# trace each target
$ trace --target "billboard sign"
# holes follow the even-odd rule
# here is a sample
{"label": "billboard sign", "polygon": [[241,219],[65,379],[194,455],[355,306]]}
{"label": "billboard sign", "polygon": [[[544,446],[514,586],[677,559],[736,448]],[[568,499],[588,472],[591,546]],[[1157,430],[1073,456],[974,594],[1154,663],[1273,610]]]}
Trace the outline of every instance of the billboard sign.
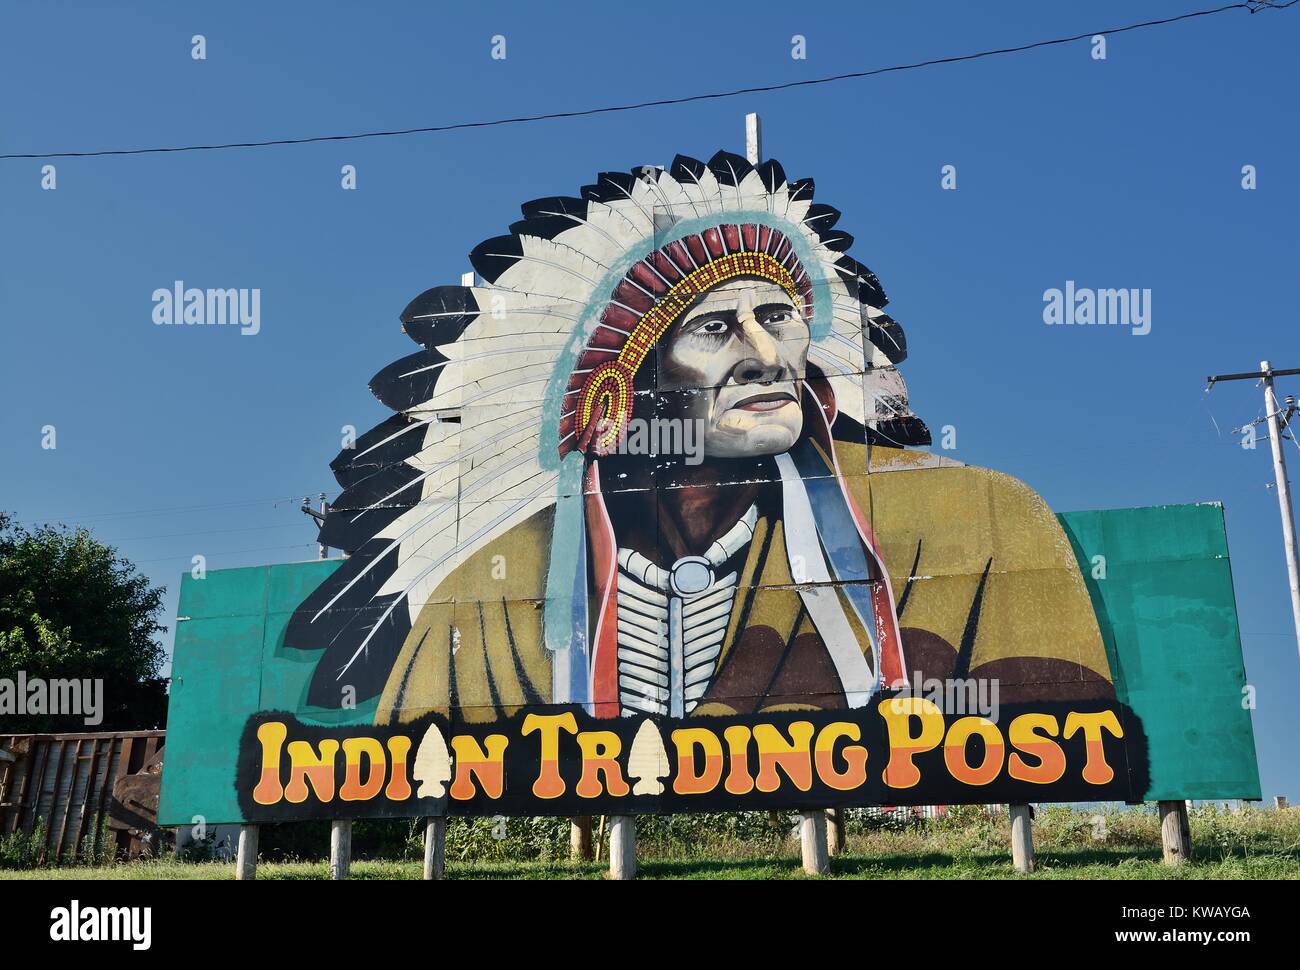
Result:
{"label": "billboard sign", "polygon": [[526,202],[522,220],[472,250],[473,285],[438,286],[413,299],[400,319],[420,349],[379,371],[370,387],[394,415],[347,445],[331,465],[342,489],[325,517],[320,542],[349,552],[345,560],[210,573],[183,588],[162,814],[177,822],[447,814],[613,814],[836,805],[1259,796],[1221,508],[1211,505],[1058,516],[1023,482],[934,453],[900,374],[908,346],[875,274],[847,254],[854,241],[808,180],[721,151],[706,163],[680,155],[670,167],[603,173],[576,194]]}

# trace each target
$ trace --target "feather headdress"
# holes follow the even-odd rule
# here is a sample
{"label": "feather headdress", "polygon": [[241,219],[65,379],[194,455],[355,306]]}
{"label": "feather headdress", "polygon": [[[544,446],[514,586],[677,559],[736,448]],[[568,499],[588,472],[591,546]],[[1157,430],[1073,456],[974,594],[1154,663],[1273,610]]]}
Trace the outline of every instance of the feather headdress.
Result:
{"label": "feather headdress", "polygon": [[[527,203],[509,233],[478,244],[469,256],[481,285],[435,287],[415,298],[401,315],[403,328],[423,349],[382,369],[369,384],[374,394],[397,413],[362,436],[330,465],[343,489],[325,518],[319,541],[353,553],[295,612],[285,637],[290,647],[324,650],[307,700],[320,707],[338,707],[343,683],[362,701],[379,694],[415,618],[442,581],[472,552],[550,505],[556,507],[555,535],[582,536],[584,459],[597,421],[608,420],[601,437],[613,436],[630,412],[633,381],[654,344],[692,298],[730,276],[756,276],[785,288],[810,324],[809,360],[834,392],[834,436],[897,446],[929,443],[929,431],[911,411],[896,365],[907,356],[903,331],[882,309],[887,301],[875,274],[846,254],[854,238],[836,227],[839,211],[814,201],[812,179],[790,182],[774,159],[755,166],[735,154],[719,152],[707,163],[679,155],[670,168],[603,173],[577,197],[548,197]],[[552,548],[545,635],[551,649],[579,648],[570,618],[551,611],[551,588],[573,587],[578,550]],[[557,680],[587,681],[587,671],[567,655]],[[581,688],[556,693],[577,700]]]}

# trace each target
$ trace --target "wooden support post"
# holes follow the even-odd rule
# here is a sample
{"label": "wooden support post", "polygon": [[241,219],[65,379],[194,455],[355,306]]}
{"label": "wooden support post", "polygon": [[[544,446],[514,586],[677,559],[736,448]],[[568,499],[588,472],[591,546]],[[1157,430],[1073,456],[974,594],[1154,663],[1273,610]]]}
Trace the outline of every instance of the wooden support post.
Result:
{"label": "wooden support post", "polygon": [[350,819],[336,819],[331,821],[330,870],[330,879],[335,880],[341,880],[350,878],[352,823]]}
{"label": "wooden support post", "polygon": [[1018,803],[1009,805],[1009,813],[1011,821],[1011,841],[1013,865],[1018,872],[1033,873],[1035,866],[1032,833],[1032,810],[1028,804]]}
{"label": "wooden support post", "polygon": [[611,816],[609,828],[610,838],[609,860],[610,864],[609,871],[611,880],[629,880],[634,878],[636,873],[636,839],[635,816]]}
{"label": "wooden support post", "polygon": [[[87,826],[93,817],[92,800],[95,790],[99,761],[100,739],[96,738],[91,741],[91,752],[84,795],[82,800],[73,849],[74,857],[83,856],[89,847],[85,845]],[[90,861],[92,865],[99,864],[97,854],[92,851]],[[71,790],[68,795],[71,799]]]}
{"label": "wooden support post", "polygon": [[1170,865],[1181,865],[1190,861],[1192,856],[1190,832],[1186,800],[1173,800],[1158,802],[1161,829],[1164,863]]}
{"label": "wooden support post", "polygon": [[17,829],[27,834],[33,834],[38,821],[37,817],[46,775],[49,765],[49,758],[52,742],[35,737],[31,753],[32,762],[29,772],[34,781],[29,795],[28,791],[27,776],[22,783],[26,799],[20,807]]}
{"label": "wooden support post", "polygon": [[826,814],[825,810],[801,811],[800,834],[802,861],[804,872],[810,875],[822,875],[829,871],[829,857],[827,839]]}
{"label": "wooden support post", "polygon": [[593,857],[593,820],[591,816],[577,816],[570,819],[570,833],[571,861],[591,861]]}
{"label": "wooden support post", "polygon": [[428,880],[440,880],[444,878],[445,862],[446,818],[442,816],[426,817],[425,825],[424,860],[423,879]]}
{"label": "wooden support post", "polygon": [[[111,751],[105,769],[105,781],[100,793],[97,818],[101,820],[106,817],[111,803],[112,790],[116,782],[129,773],[133,743],[133,739],[129,737],[120,738],[120,745],[116,740],[109,743],[117,745],[117,760],[115,765]],[[110,830],[105,832],[107,844],[103,847],[110,855],[115,856],[122,843],[119,837]],[[253,855],[255,865],[256,853],[255,843]]]}
{"label": "wooden support post", "polygon": [[[59,752],[54,773],[52,777],[51,806],[51,817],[58,802],[58,792],[68,743],[67,739],[58,739]],[[53,817],[45,819],[45,830],[41,854],[38,858],[39,865],[46,864],[54,830]],[[40,798],[40,793],[38,790],[36,808],[39,812]],[[57,848],[55,860],[57,862]]]}
{"label": "wooden support post", "polygon": [[833,856],[837,855],[844,850],[846,843],[845,818],[843,809],[833,808],[826,810],[826,825],[827,847],[829,855]]}
{"label": "wooden support post", "polygon": [[236,865],[236,880],[255,880],[258,851],[259,831],[258,825],[241,825],[239,831]]}
{"label": "wooden support post", "polygon": [[[6,823],[7,810],[10,806],[13,779],[16,775],[18,760],[17,756],[5,748],[0,746],[0,836],[8,834]],[[11,800],[16,804],[21,802],[21,798]]]}

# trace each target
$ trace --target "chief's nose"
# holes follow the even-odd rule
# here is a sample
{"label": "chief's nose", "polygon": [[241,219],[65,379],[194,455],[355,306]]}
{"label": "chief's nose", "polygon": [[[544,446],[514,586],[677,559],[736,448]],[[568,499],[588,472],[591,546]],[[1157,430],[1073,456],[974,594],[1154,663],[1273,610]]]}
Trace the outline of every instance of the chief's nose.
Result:
{"label": "chief's nose", "polygon": [[737,311],[737,321],[741,330],[747,354],[736,366],[733,372],[735,379],[740,383],[769,383],[782,377],[785,369],[785,364],[779,344],[759,322],[755,314],[752,297],[747,291],[743,291]]}

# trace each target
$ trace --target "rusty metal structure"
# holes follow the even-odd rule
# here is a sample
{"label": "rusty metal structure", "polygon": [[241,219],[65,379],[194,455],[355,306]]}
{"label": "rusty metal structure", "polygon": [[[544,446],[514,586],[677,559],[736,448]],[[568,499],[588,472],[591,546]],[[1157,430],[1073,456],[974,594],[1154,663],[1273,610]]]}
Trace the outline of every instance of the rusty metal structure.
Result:
{"label": "rusty metal structure", "polygon": [[158,830],[156,821],[165,731],[156,730],[127,732],[0,735],[0,837],[20,833],[41,838],[44,864],[101,859],[109,848],[114,856],[133,857],[157,851]]}

